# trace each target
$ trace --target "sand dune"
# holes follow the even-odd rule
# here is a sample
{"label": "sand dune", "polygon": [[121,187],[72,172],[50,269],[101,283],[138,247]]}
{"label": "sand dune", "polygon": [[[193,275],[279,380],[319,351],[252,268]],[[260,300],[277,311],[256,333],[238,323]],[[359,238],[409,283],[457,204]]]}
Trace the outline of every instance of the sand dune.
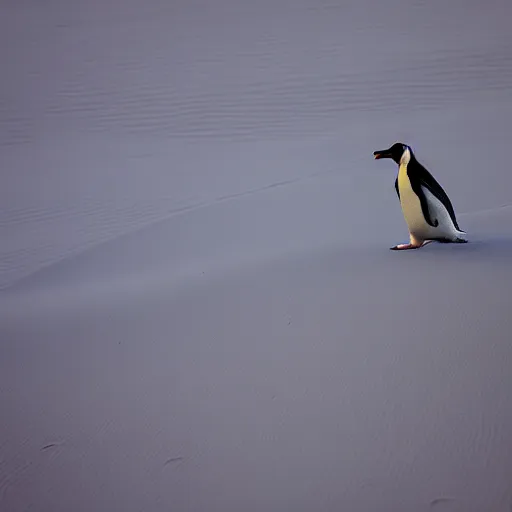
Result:
{"label": "sand dune", "polygon": [[[499,236],[511,217],[509,209],[463,219],[479,240],[465,246],[434,246],[400,258],[377,242],[293,250],[280,257],[236,261],[222,268],[197,265],[175,281],[160,263],[122,276],[92,278],[96,258],[110,259],[107,248],[58,272],[59,266],[3,302],[2,393],[9,419],[3,430],[3,500],[9,510],[21,510],[36,499],[40,510],[55,510],[118,507],[130,510],[284,510],[335,510],[342,506],[363,510],[429,510],[430,502],[448,496],[454,500],[437,504],[451,510],[504,510],[509,500],[510,459],[505,448],[510,443],[509,336],[508,275],[512,250],[510,239]],[[73,271],[84,279],[74,286],[67,284]]]}
{"label": "sand dune", "polygon": [[[300,511],[423,511],[506,512],[511,506],[512,403],[508,395],[511,356],[509,290],[512,254],[512,174],[508,171],[512,73],[510,7],[497,0],[484,8],[477,2],[271,1],[153,1],[52,2],[7,3],[0,18],[0,160],[4,185],[0,190],[0,511]],[[389,162],[373,162],[372,152],[398,140],[407,142],[448,191],[471,243],[459,246],[432,244],[419,251],[396,254],[387,248],[408,238],[393,186],[396,170]]]}

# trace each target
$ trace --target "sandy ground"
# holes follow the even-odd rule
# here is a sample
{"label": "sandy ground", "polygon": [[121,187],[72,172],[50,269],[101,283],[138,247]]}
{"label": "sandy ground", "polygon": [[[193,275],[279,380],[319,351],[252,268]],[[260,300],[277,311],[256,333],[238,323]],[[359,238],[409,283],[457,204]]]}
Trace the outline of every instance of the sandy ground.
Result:
{"label": "sandy ground", "polygon": [[[0,17],[0,166],[3,180],[0,201],[0,510],[8,512],[172,511],[177,512],[386,511],[509,512],[512,506],[512,401],[510,394],[512,346],[509,286],[512,276],[512,174],[509,170],[512,69],[510,11],[505,2],[391,2],[289,1],[234,2],[108,0],[101,2],[7,2]],[[388,250],[408,238],[393,185],[396,169],[390,161],[373,162],[372,151],[404,140],[449,192],[470,245],[436,245],[400,254]]]}

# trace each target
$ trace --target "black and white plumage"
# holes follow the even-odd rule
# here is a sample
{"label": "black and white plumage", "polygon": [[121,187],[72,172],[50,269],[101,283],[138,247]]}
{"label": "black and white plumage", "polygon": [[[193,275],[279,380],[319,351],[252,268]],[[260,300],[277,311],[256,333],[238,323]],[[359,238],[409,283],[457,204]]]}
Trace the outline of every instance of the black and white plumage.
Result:
{"label": "black and white plumage", "polygon": [[395,181],[395,188],[401,204],[403,214],[409,230],[410,238],[410,244],[401,244],[390,248],[394,250],[417,249],[433,241],[448,243],[467,243],[466,233],[460,229],[451,201],[441,186],[424,166],[418,162],[412,150],[407,144],[396,143],[388,149],[374,152],[374,159],[389,158],[399,165],[398,176]]}

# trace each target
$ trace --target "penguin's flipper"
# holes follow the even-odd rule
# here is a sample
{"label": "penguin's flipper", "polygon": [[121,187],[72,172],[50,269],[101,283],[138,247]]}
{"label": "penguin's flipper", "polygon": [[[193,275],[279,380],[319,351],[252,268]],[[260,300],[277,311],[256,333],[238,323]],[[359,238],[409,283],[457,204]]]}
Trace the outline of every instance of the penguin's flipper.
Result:
{"label": "penguin's flipper", "polygon": [[439,223],[437,219],[432,218],[428,207],[428,203],[420,181],[414,180],[410,180],[412,188],[414,192],[419,198],[422,211],[424,217],[426,222],[432,227],[437,227]]}
{"label": "penguin's flipper", "polygon": [[399,199],[400,201],[400,193],[398,183],[398,175],[395,181],[395,189]]}

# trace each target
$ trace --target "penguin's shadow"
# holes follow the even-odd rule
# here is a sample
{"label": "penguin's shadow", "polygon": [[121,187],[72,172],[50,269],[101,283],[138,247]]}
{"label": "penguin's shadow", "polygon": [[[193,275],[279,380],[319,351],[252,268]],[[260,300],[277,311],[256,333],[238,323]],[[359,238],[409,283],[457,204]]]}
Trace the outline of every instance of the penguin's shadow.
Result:
{"label": "penguin's shadow", "polygon": [[449,244],[434,242],[420,249],[418,252],[429,253],[440,253],[448,255],[460,255],[469,256],[473,258],[481,257],[486,259],[489,257],[510,258],[512,262],[512,237],[508,238],[482,238],[470,239],[468,243],[460,244]]}

